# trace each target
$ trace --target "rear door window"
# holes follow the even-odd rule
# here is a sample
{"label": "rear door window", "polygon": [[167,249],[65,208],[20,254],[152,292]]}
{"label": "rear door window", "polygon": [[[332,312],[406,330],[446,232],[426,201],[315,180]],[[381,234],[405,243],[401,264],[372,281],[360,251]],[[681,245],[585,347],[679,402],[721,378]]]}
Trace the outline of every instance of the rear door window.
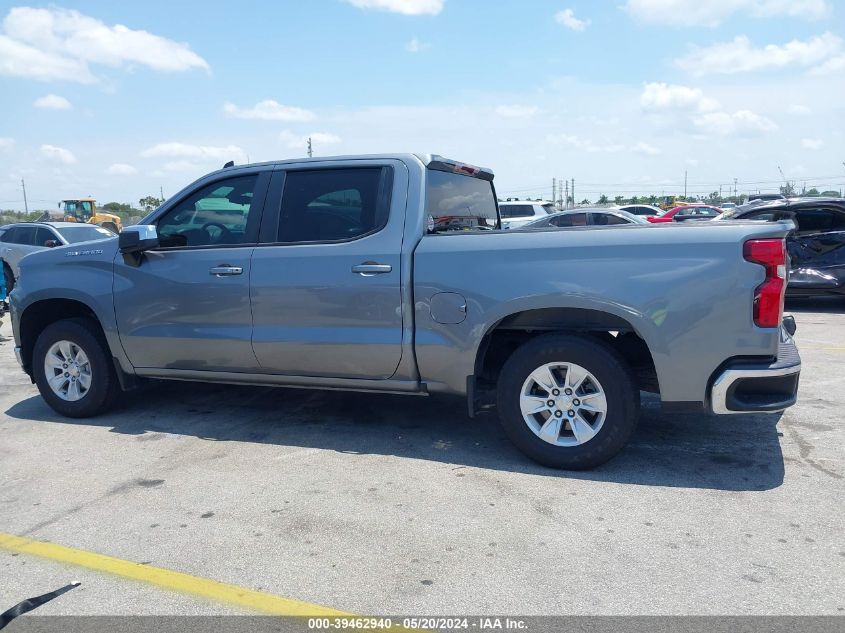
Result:
{"label": "rear door window", "polygon": [[503,204],[499,207],[502,218],[518,218],[531,217],[535,215],[532,205],[515,205]]}
{"label": "rear door window", "polygon": [[12,227],[5,230],[0,237],[0,242],[7,243],[18,243],[17,241],[20,227]]}
{"label": "rear door window", "polygon": [[586,213],[578,213],[576,214],[570,214],[557,217],[550,219],[550,225],[560,227],[583,226],[587,226],[587,217]]}
{"label": "rear door window", "polygon": [[285,243],[312,242],[334,242],[355,239],[381,230],[387,223],[390,207],[390,194],[392,187],[392,170],[387,167],[352,168],[290,171],[286,174],[282,198],[280,219],[277,231],[277,241]]}
{"label": "rear door window", "polygon": [[593,213],[591,215],[593,225],[610,225],[629,224],[628,220],[612,214],[602,213]]}
{"label": "rear door window", "polygon": [[1,238],[5,242],[23,245],[34,245],[35,241],[36,227],[32,226],[18,226],[8,230]]}

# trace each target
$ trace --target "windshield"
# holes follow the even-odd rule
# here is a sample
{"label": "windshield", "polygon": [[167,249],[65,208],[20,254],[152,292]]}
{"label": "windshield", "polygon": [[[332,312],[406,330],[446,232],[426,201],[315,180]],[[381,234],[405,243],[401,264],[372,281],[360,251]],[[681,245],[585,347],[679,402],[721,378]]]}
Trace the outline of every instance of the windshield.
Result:
{"label": "windshield", "polygon": [[498,228],[498,215],[496,198],[490,181],[463,175],[428,169],[427,174],[426,209],[427,219],[427,228],[429,233],[490,230]]}
{"label": "windshield", "polygon": [[114,236],[112,232],[103,228],[95,226],[81,226],[77,227],[68,227],[56,228],[60,235],[70,244],[105,239]]}

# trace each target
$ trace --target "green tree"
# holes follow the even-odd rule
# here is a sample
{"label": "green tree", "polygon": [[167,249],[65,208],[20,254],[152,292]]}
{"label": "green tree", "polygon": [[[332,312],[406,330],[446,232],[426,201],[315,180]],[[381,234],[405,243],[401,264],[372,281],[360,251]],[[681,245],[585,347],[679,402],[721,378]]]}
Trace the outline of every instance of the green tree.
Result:
{"label": "green tree", "polygon": [[841,193],[841,192],[833,190],[825,190],[827,191],[823,191],[820,195],[823,197],[840,197]]}
{"label": "green tree", "polygon": [[580,204],[583,205],[590,205],[591,203],[590,199],[584,198],[581,202]]}
{"label": "green tree", "polygon": [[616,205],[620,205],[622,204],[624,200],[623,196],[619,195],[618,195],[614,197],[614,202]]}
{"label": "green tree", "polygon": [[603,194],[602,194],[599,199],[598,202],[600,204],[608,204],[608,199],[607,195]]}
{"label": "green tree", "polygon": [[102,206],[102,209],[108,211],[112,213],[130,213],[133,209],[129,204],[114,202],[108,202]]}
{"label": "green tree", "polygon": [[139,204],[144,211],[148,212],[156,208],[162,204],[163,200],[153,196],[147,196],[139,200]]}
{"label": "green tree", "polygon": [[818,190],[816,188],[812,188],[803,193],[805,194],[804,195],[811,197],[815,197],[820,195]]}

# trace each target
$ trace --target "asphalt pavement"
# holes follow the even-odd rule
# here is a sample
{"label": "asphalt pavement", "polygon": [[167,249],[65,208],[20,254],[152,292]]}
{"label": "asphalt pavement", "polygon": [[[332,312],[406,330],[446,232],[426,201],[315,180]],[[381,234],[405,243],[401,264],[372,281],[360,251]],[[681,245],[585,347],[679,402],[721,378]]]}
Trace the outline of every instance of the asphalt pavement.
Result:
{"label": "asphalt pavement", "polygon": [[[247,605],[150,581],[141,567],[179,572],[204,587],[216,581],[286,599],[362,614],[842,614],[845,609],[845,543],[843,539],[845,372],[845,301],[816,301],[789,304],[799,326],[796,338],[803,360],[799,404],[781,415],[666,414],[653,398],[644,400],[641,422],[629,446],[615,460],[589,473],[558,472],[531,463],[508,443],[493,414],[468,419],[462,400],[160,382],[126,396],[111,414],[88,420],[63,419],[51,411],[15,363],[8,319],[3,323],[0,358],[0,533],[66,547],[68,554],[53,558],[0,547],[0,610],[78,579],[82,585],[38,609],[38,614],[217,614],[253,612]],[[82,563],[96,555],[142,564],[135,579]]]}

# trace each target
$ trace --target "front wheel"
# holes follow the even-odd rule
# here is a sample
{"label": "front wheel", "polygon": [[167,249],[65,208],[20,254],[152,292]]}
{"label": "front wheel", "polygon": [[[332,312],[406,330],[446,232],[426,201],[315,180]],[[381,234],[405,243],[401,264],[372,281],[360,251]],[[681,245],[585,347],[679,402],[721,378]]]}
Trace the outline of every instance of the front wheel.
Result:
{"label": "front wheel", "polygon": [[56,322],[50,325],[38,336],[33,351],[32,368],[38,389],[47,404],[57,412],[67,417],[80,418],[95,416],[108,410],[114,402],[120,390],[114,368],[107,350],[107,346],[95,324],[88,319],[71,319]]}
{"label": "front wheel", "polygon": [[533,339],[515,351],[504,365],[498,383],[497,396],[500,419],[504,430],[517,447],[534,460],[549,467],[574,470],[589,469],[606,462],[616,455],[627,442],[636,425],[639,411],[639,393],[629,366],[613,349],[597,340],[587,336],[548,334]]}

